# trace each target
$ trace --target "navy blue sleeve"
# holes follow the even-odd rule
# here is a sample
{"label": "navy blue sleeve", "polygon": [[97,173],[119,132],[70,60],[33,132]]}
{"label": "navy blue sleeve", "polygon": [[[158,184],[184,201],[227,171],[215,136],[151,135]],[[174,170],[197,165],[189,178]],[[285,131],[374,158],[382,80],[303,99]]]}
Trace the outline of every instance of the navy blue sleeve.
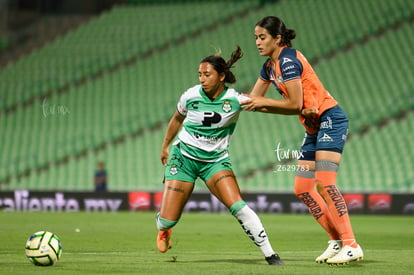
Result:
{"label": "navy blue sleeve", "polygon": [[289,48],[285,48],[287,49],[284,49],[279,58],[280,68],[284,82],[294,79],[300,78],[303,70],[303,67],[301,63],[296,56],[296,50]]}
{"label": "navy blue sleeve", "polygon": [[260,74],[260,78],[265,81],[270,82],[271,80],[269,69],[270,69],[269,66],[269,59],[263,64]]}

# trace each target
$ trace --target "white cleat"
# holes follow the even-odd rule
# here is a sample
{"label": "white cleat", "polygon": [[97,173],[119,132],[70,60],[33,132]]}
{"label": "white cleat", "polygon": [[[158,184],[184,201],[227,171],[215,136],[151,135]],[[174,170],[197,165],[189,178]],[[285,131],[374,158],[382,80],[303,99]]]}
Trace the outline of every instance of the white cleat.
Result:
{"label": "white cleat", "polygon": [[355,248],[354,248],[350,246],[344,246],[340,251],[340,252],[333,257],[328,259],[326,263],[333,265],[343,265],[353,261],[358,261],[363,260],[363,252],[360,246],[359,245]]}
{"label": "white cleat", "polygon": [[337,240],[332,240],[328,241],[328,246],[326,250],[318,257],[315,260],[316,263],[325,263],[328,259],[333,257],[338,254],[341,249],[341,241]]}

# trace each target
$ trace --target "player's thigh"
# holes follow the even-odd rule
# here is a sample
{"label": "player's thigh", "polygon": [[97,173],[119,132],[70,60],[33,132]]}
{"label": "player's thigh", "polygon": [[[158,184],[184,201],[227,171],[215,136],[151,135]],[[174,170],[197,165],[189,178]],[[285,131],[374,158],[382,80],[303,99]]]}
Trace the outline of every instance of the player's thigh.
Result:
{"label": "player's thigh", "polygon": [[212,194],[220,200],[225,206],[229,208],[236,202],[242,200],[239,187],[236,180],[235,176],[233,172],[229,170],[223,170],[214,174],[210,179],[206,181],[206,184]]}
{"label": "player's thigh", "polygon": [[299,168],[304,167],[309,168],[309,170],[314,170],[315,153],[316,149],[317,138],[317,134],[310,134],[305,132],[305,133],[298,160],[298,166]]}
{"label": "player's thigh", "polygon": [[338,152],[325,150],[320,150],[316,152],[316,160],[328,160],[339,164],[340,163],[342,154]]}
{"label": "player's thigh", "polygon": [[184,207],[192,193],[194,187],[194,183],[182,181],[175,180],[165,181],[163,195],[160,212],[160,217],[170,220],[178,220],[182,213]]}
{"label": "player's thigh", "polygon": [[338,163],[340,162],[342,153],[345,145],[348,133],[348,119],[346,113],[339,106],[335,106],[324,113],[321,117],[321,122],[320,127],[317,138],[316,147],[316,160],[329,160]]}

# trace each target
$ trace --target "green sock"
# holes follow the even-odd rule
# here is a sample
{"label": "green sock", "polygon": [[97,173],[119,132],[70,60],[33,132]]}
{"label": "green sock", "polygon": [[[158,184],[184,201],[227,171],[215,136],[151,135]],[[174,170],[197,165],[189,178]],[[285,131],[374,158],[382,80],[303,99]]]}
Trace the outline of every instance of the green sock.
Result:
{"label": "green sock", "polygon": [[162,218],[158,212],[156,216],[156,221],[158,230],[166,231],[167,230],[175,226],[178,222],[179,221],[173,221],[166,219]]}

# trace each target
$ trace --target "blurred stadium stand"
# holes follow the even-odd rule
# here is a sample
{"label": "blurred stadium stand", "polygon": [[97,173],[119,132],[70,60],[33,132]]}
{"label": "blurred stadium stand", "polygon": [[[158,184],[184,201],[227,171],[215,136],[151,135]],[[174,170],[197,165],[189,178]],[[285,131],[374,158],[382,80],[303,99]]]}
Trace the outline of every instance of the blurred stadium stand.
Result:
{"label": "blurred stadium stand", "polygon": [[[256,80],[264,59],[257,54],[253,34],[254,24],[265,15],[281,16],[288,26],[296,30],[297,37],[292,44],[307,56],[327,88],[347,111],[351,123],[349,141],[346,147],[337,182],[345,192],[414,192],[413,148],[414,130],[414,88],[412,47],[414,38],[414,2],[410,0],[357,0],[201,1],[133,0],[128,1],[103,1],[100,6],[87,6],[82,13],[80,0],[76,10],[66,1],[38,10],[39,17],[28,19],[29,25],[33,22],[43,22],[41,43],[2,43],[0,60],[6,60],[0,68],[0,122],[2,140],[0,166],[0,190],[26,189],[35,190],[93,190],[92,178],[97,161],[104,161],[109,174],[109,189],[113,191],[146,190],[160,190],[163,170],[159,160],[160,147],[168,120],[174,111],[179,95],[187,88],[197,83],[197,68],[199,60],[221,48],[226,59],[238,43],[246,54],[234,69],[238,80],[234,87],[247,93]],[[279,162],[275,151],[278,146],[291,152],[300,148],[304,130],[295,117],[242,113],[232,144],[232,162],[243,191],[292,192],[294,172],[277,170],[296,164],[292,157]],[[12,29],[3,26],[9,35],[0,34],[0,42],[15,36]],[[31,48],[20,55],[9,54],[22,46]],[[28,26],[16,32],[39,32]],[[197,184],[196,190],[204,190],[203,184]],[[279,97],[272,89],[268,95]],[[7,6],[8,1],[2,0],[0,5]],[[39,1],[44,5],[53,1]]]}

